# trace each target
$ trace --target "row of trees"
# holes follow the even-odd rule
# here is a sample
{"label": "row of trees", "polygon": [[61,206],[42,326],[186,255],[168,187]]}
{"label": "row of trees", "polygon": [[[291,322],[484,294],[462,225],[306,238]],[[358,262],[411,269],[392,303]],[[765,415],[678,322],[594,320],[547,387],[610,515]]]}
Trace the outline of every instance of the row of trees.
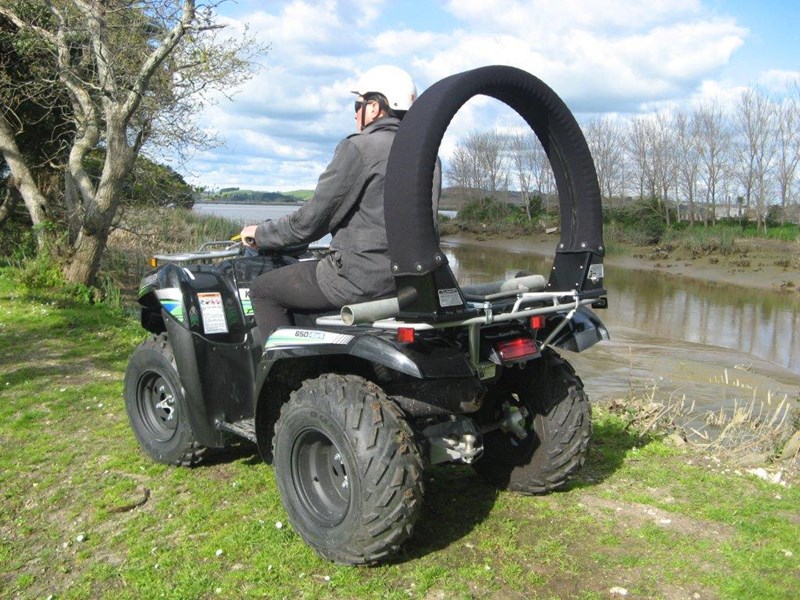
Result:
{"label": "row of trees", "polygon": [[[628,197],[655,199],[667,224],[677,214],[679,219],[712,223],[720,216],[749,216],[763,226],[770,206],[780,206],[783,217],[797,220],[800,213],[800,83],[795,82],[787,86],[784,94],[772,97],[754,88],[743,91],[730,106],[708,102],[690,111],[671,110],[625,118],[608,116],[591,118],[581,125],[594,158],[603,201],[610,207]],[[477,131],[462,139],[448,162],[447,173],[450,185],[461,189],[466,197],[472,195],[510,198],[512,188],[523,203],[533,195],[547,196],[555,191],[552,174],[542,148],[532,133],[507,135],[496,131]]]}
{"label": "row of trees", "polygon": [[[147,171],[152,164],[138,160],[144,147],[165,148],[178,155],[187,148],[210,146],[215,141],[195,124],[200,107],[216,92],[226,93],[253,74],[253,58],[267,51],[246,33],[236,38],[227,35],[217,20],[212,3],[200,7],[192,0],[0,0],[0,178],[4,184],[0,207],[0,226],[20,200],[31,218],[39,247],[63,243],[69,258],[64,272],[69,282],[92,284],[120,207],[135,185],[134,171]],[[161,172],[162,181],[172,180],[176,174]]]}

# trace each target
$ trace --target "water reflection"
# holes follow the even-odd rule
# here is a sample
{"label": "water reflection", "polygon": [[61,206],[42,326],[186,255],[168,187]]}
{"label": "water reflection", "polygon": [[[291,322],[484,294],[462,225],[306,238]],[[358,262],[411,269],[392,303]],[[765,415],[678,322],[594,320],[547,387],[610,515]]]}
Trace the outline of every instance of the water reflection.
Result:
{"label": "water reflection", "polygon": [[[610,329],[628,328],[654,338],[725,348],[771,362],[795,373],[800,372],[800,308],[796,297],[781,294],[674,278],[651,272],[607,267],[605,283],[609,292],[610,308],[600,314]],[[478,283],[512,276],[523,269],[547,275],[552,264],[552,258],[509,252],[494,248],[486,249],[476,245],[449,245],[444,248],[456,276],[461,284]]]}

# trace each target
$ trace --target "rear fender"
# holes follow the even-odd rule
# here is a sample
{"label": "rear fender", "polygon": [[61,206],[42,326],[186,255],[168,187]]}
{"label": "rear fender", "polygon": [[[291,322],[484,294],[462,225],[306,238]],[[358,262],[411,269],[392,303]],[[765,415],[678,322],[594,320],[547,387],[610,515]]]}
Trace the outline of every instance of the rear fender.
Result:
{"label": "rear fender", "polygon": [[[481,388],[464,353],[456,348],[436,348],[435,353],[418,344],[401,344],[390,337],[361,332],[345,333],[341,330],[323,330],[308,328],[285,327],[277,330],[268,339],[262,360],[256,371],[257,402],[255,420],[259,450],[264,460],[271,461],[271,435],[280,405],[288,399],[290,392],[298,387],[302,380],[318,376],[325,368],[322,364],[331,364],[323,358],[352,357],[359,358],[374,365],[380,365],[420,381],[422,386],[428,386],[426,396],[430,402],[434,394],[441,394],[448,390],[456,392],[447,395],[456,399],[454,410],[464,412],[459,403],[466,398],[464,390],[472,391],[472,397],[477,395],[476,388]],[[403,408],[426,411],[430,414],[448,413],[449,409],[418,402]],[[354,362],[345,360],[340,366],[358,369]]]}
{"label": "rear fender", "polygon": [[307,357],[330,355],[349,355],[364,359],[418,379],[430,379],[454,377],[470,377],[474,374],[467,358],[462,351],[455,348],[437,348],[435,353],[418,344],[402,344],[386,336],[371,334],[353,334],[326,330],[285,327],[277,330],[267,341],[262,365],[264,369],[260,377],[262,381],[267,378],[270,369],[277,361],[288,358]]}
{"label": "rear fender", "polygon": [[581,306],[576,311],[573,318],[567,322],[563,328],[549,344],[553,346],[572,352],[581,352],[601,341],[606,341],[610,339],[607,328],[596,314],[586,306]]}

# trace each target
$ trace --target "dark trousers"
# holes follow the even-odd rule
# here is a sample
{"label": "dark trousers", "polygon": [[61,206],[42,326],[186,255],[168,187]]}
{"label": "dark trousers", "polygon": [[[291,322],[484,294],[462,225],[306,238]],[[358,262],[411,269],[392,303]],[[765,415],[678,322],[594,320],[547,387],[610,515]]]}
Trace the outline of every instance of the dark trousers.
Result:
{"label": "dark trousers", "polygon": [[264,273],[251,282],[250,297],[260,335],[259,343],[265,342],[269,335],[279,326],[292,325],[291,310],[303,312],[325,312],[339,309],[325,297],[317,281],[316,274],[317,261],[303,261]]}

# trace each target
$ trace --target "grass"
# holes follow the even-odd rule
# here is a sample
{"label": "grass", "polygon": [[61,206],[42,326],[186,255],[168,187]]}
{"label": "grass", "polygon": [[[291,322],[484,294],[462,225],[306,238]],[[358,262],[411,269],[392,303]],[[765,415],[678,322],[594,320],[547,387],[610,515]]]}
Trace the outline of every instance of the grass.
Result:
{"label": "grass", "polygon": [[373,568],[343,568],[319,559],[291,528],[281,505],[271,467],[262,464],[253,446],[244,444],[215,455],[208,464],[193,469],[173,468],[151,463],[138,448],[127,423],[121,392],[127,357],[145,335],[131,314],[106,306],[62,302],[55,304],[21,295],[6,268],[0,273],[0,598],[284,598],[607,598],[612,587],[626,588],[632,597],[800,598],[800,492],[724,469],[700,456],[633,433],[622,418],[596,406],[594,445],[584,470],[569,490],[539,498],[494,491],[466,467],[440,467],[428,472],[425,505],[415,533],[393,563]]}

